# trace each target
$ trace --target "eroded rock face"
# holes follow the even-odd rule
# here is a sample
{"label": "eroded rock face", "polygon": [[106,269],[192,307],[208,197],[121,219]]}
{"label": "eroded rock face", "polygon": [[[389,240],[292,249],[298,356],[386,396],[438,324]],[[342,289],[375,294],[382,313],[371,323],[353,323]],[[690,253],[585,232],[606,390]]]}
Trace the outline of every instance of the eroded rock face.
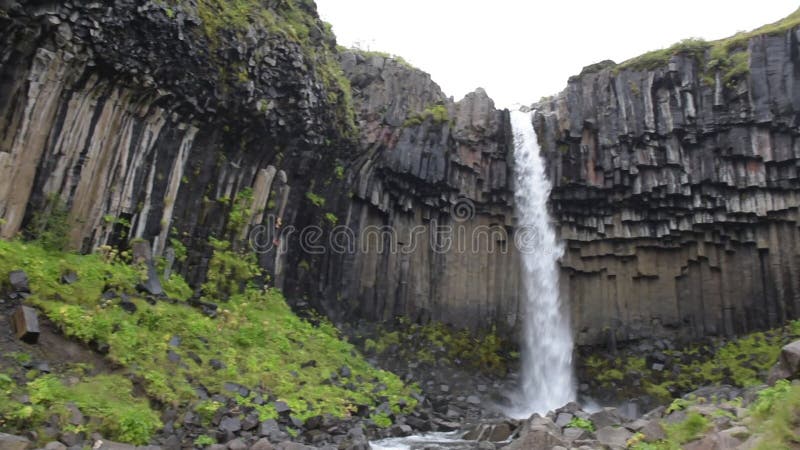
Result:
{"label": "eroded rock face", "polygon": [[[511,332],[516,328],[519,287],[518,256],[509,242],[513,217],[509,152],[511,135],[507,112],[498,110],[481,88],[457,102],[445,97],[429,75],[390,58],[358,52],[346,52],[341,55],[342,65],[351,82],[361,133],[362,154],[350,166],[351,196],[341,210],[340,223],[354,231],[358,248],[351,254],[326,256],[322,263],[329,312],[381,321],[399,315],[422,321],[433,319],[472,329],[487,328],[496,323],[502,331]],[[434,106],[447,113],[445,118],[426,115]],[[379,230],[391,230],[391,238],[378,239]]]}
{"label": "eroded rock face", "polygon": [[[301,43],[262,24],[244,24],[242,29],[210,32],[192,1],[169,7],[158,2],[122,0],[112,4],[48,1],[12,6],[0,19],[0,84],[0,234],[7,238],[31,227],[39,213],[66,208],[70,246],[87,252],[105,244],[125,246],[133,238],[150,241],[153,256],[171,255],[174,238],[189,250],[189,257],[174,268],[196,286],[203,278],[210,254],[209,238],[246,239],[248,228],[232,230],[228,216],[238,192],[252,189],[251,225],[266,225],[259,261],[290,299],[307,299],[335,317],[385,319],[401,314],[419,320],[437,319],[473,329],[497,325],[511,332],[516,326],[518,275],[516,255],[508,241],[512,212],[508,152],[510,137],[507,113],[497,110],[485,92],[480,89],[458,102],[447,99],[427,74],[393,59],[351,51],[336,55],[335,44],[308,3],[298,3],[313,20],[308,39]],[[351,83],[360,135],[356,142],[348,126],[343,93],[330,86],[331,72],[324,55],[339,61]],[[335,224],[346,226],[357,238],[355,252],[314,252],[329,246],[328,235]],[[322,238],[309,245],[298,231],[322,225]],[[390,226],[394,237],[380,242],[374,236]],[[276,15],[283,2],[264,2]],[[437,104],[439,116],[425,115]]]}
{"label": "eroded rock face", "polygon": [[[161,256],[172,239],[178,239],[191,253],[180,269],[191,281],[201,280],[209,257],[208,236],[231,240],[240,232],[228,227],[228,213],[236,194],[250,187],[254,197],[252,225],[270,214],[291,225],[297,216],[311,217],[319,213],[305,210],[304,194],[319,173],[332,173],[335,158],[353,145],[341,116],[336,90],[322,75],[322,54],[333,58],[334,37],[324,33],[312,7],[301,6],[311,22],[308,39],[301,43],[260,24],[244,24],[244,29],[209,32],[192,1],[169,7],[159,2],[123,0],[111,4],[67,1],[7,2],[0,17],[0,215],[3,219],[0,235],[13,237],[40,212],[64,207],[68,213],[70,247],[88,251],[105,244],[115,245],[135,237],[152,241],[154,256]],[[283,283],[282,258],[275,250],[262,255],[262,263],[273,272],[274,280]],[[281,8],[266,1],[261,8]]]}
{"label": "eroded rock face", "polygon": [[616,340],[663,335],[686,338],[739,333],[774,325],[800,314],[800,280],[798,269],[798,207],[800,203],[797,167],[800,156],[797,116],[800,106],[797,29],[776,35],[755,37],[749,41],[749,73],[724,84],[721,74],[708,74],[705,64],[689,56],[676,55],[662,68],[650,71],[604,69],[572,78],[566,90],[538,106],[535,124],[555,187],[551,197],[553,211],[568,249],[562,261],[562,288],[571,300],[573,321],[580,344],[602,343],[612,331]]}

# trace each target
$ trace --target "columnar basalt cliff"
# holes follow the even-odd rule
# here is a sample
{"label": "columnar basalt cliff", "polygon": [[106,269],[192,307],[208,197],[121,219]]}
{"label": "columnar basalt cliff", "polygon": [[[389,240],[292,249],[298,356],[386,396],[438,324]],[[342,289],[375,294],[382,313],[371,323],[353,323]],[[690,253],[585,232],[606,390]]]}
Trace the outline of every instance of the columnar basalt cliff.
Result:
{"label": "columnar basalt cliff", "polygon": [[535,123],[555,187],[551,197],[553,211],[567,248],[562,263],[563,292],[571,299],[573,321],[579,344],[597,343],[613,337],[616,341],[652,336],[670,336],[690,339],[710,335],[729,335],[780,324],[784,319],[800,316],[800,237],[798,229],[800,138],[798,127],[800,107],[800,45],[796,26],[715,43],[686,42],[661,61],[647,61],[647,56],[620,66],[608,62],[589,67],[571,80],[565,92],[539,103]]}
{"label": "columnar basalt cliff", "polygon": [[[208,237],[232,238],[241,231],[232,229],[228,214],[237,195],[245,190],[252,191],[252,223],[260,223],[263,215],[272,214],[288,224],[309,221],[317,214],[303,198],[312,178],[333,172],[334,160],[355,146],[352,110],[348,110],[349,89],[335,58],[335,40],[318,19],[312,2],[266,2],[252,15],[280,18],[278,26],[266,20],[237,23],[227,11],[210,9],[210,3],[116,1],[112,6],[99,3],[37,1],[1,10],[0,45],[0,211],[3,237],[13,237],[24,229],[36,233],[31,225],[39,212],[63,208],[69,213],[70,247],[87,251],[106,244],[120,244],[137,237],[151,241],[155,255],[163,255],[172,238],[191,250],[181,269],[192,280],[201,281],[209,254]],[[282,281],[281,257],[274,250],[261,258],[278,282]]]}
{"label": "columnar basalt cliff", "polygon": [[[233,240],[246,236],[248,225],[266,224],[268,231],[260,236],[260,262],[270,277],[267,281],[284,289],[291,301],[305,299],[337,318],[383,320],[401,314],[417,320],[437,319],[476,330],[497,324],[510,333],[516,326],[518,279],[516,254],[507,242],[513,209],[507,156],[510,137],[507,117],[481,89],[456,103],[446,97],[428,75],[398,60],[375,54],[337,50],[334,38],[318,18],[312,2],[303,1],[248,3],[253,11],[225,10],[227,2],[127,1],[106,4],[41,1],[2,9],[0,89],[0,211],[3,237],[37,233],[38,217],[62,209],[68,214],[69,246],[86,252],[107,244],[125,247],[132,239],[148,239],[156,256],[167,256],[175,246],[189,248],[187,260],[176,262],[178,270],[199,287],[210,255],[209,237]],[[312,248],[328,247],[328,234],[335,224],[346,226],[356,238],[355,251],[315,253]],[[246,192],[252,216],[247,224],[230,219],[239,195]],[[319,225],[323,234],[310,242],[296,232]],[[392,234],[380,234],[379,227],[391,227]]]}
{"label": "columnar basalt cliff", "polygon": [[341,55],[342,65],[351,82],[361,133],[362,154],[351,163],[350,200],[341,210],[342,223],[356,235],[356,252],[344,255],[330,254],[324,260],[326,296],[329,311],[381,321],[400,314],[416,321],[438,320],[475,330],[496,325],[505,332],[511,332],[517,325],[519,283],[518,256],[509,242],[513,213],[509,153],[510,131],[507,111],[499,111],[481,88],[457,102],[447,99],[428,75],[398,60],[373,53],[348,51]]}
{"label": "columnar basalt cliff", "polygon": [[[260,263],[291,300],[306,300],[338,319],[386,320],[399,315],[417,321],[438,320],[475,330],[495,326],[502,335],[514,335],[519,329],[520,262],[513,243],[513,198],[511,132],[508,118],[480,88],[459,101],[447,98],[429,76],[396,58],[369,52],[340,50],[310,1],[246,2],[247,11],[227,10],[227,1],[118,1],[110,3],[41,1],[0,4],[0,235],[37,234],[41,216],[61,209],[67,214],[70,246],[86,252],[105,244],[126,246],[135,238],[147,239],[156,256],[169,256],[174,248],[189,248],[188,257],[175,267],[198,287],[208,263],[211,237],[237,241],[254,225],[266,224]],[[798,30],[774,25],[766,31],[719,43],[690,43],[619,65],[607,62],[589,67],[559,95],[536,106],[535,124],[555,187],[551,198],[554,215],[568,248],[562,262],[562,291],[571,304],[578,343],[590,344],[656,335],[690,338],[759,329],[800,314],[799,242],[797,233],[800,84]],[[337,226],[346,228],[345,248],[331,243]],[[251,217],[231,218],[240,200],[245,201]],[[318,225],[320,236],[276,231],[306,229]]]}

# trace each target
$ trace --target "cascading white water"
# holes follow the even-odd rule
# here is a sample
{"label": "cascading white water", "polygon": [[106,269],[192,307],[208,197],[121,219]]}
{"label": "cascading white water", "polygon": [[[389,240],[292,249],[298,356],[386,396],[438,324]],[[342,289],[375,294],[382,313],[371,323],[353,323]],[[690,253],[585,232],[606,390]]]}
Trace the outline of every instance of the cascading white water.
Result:
{"label": "cascading white water", "polygon": [[531,113],[513,110],[511,117],[514,141],[515,176],[516,184],[515,194],[518,222],[514,241],[521,253],[522,267],[524,318],[521,395],[514,398],[512,409],[508,412],[512,417],[525,418],[534,412],[543,413],[561,406],[575,399],[572,364],[573,343],[568,316],[562,308],[559,296],[559,270],[557,261],[564,252],[550,222],[547,203],[552,186],[546,175],[544,160],[540,155]]}

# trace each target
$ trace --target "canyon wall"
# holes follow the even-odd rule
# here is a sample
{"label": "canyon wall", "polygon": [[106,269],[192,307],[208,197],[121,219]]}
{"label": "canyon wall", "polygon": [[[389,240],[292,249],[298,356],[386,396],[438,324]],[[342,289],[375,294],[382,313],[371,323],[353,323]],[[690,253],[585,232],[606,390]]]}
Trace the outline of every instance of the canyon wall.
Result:
{"label": "canyon wall", "polygon": [[[0,235],[39,235],[47,217],[66,215],[68,247],[85,252],[106,245],[126,247],[133,239],[146,238],[156,256],[176,257],[175,268],[197,287],[202,282],[212,249],[210,238],[256,244],[267,284],[282,288],[293,304],[309,303],[336,320],[384,321],[400,315],[419,322],[437,320],[473,330],[490,329],[509,337],[519,332],[520,270],[514,239],[512,143],[508,116],[480,88],[459,101],[447,98],[427,74],[385,54],[340,49],[309,0],[252,3],[251,22],[201,3],[118,0],[112,4],[40,1],[0,6]],[[800,81],[797,29],[753,35],[727,47],[676,49],[661,60],[591,66],[569,81],[567,90],[538,104],[534,121],[554,186],[550,205],[567,250],[562,261],[562,292],[569,302],[578,343],[590,344],[658,336],[692,339],[710,335],[728,335],[777,324],[800,313],[797,236]],[[249,217],[234,217],[243,201]]]}
{"label": "canyon wall", "polygon": [[[309,303],[340,320],[387,320],[400,314],[416,321],[439,320],[475,330],[495,326],[510,334],[517,328],[518,269],[516,252],[507,242],[513,213],[508,152],[510,137],[507,112],[497,110],[482,89],[455,103],[428,76],[398,59],[374,53],[340,50],[326,25],[318,19],[313,2],[302,0],[253,2],[246,21],[238,21],[240,11],[226,10],[227,2],[146,1],[120,0],[108,3],[41,1],[0,4],[0,233],[4,237],[41,235],[51,218],[66,214],[68,248],[88,252],[106,244],[126,248],[133,239],[148,239],[156,256],[177,255],[174,268],[198,288],[212,252],[211,238],[238,241],[242,249],[248,236],[254,237],[266,283],[283,289],[293,304]],[[243,200],[251,216],[244,223],[232,217]],[[341,229],[348,241],[342,250],[330,240]]]}
{"label": "canyon wall", "polygon": [[381,321],[400,315],[422,323],[432,319],[475,330],[496,327],[505,334],[518,330],[519,265],[517,252],[509,242],[513,221],[513,201],[509,155],[511,132],[507,111],[499,111],[481,88],[457,102],[446,98],[429,76],[399,60],[375,53],[350,51],[341,54],[342,67],[350,80],[361,133],[362,154],[351,162],[349,177],[350,192],[339,213],[343,225],[355,235],[355,252],[340,253],[332,252],[321,258],[320,298],[326,298],[328,313]]}
{"label": "canyon wall", "polygon": [[[797,28],[758,35],[716,48],[728,51],[726,66],[710,61],[709,52],[676,51],[654,67],[637,67],[637,62],[620,66],[607,62],[590,67],[571,79],[565,91],[538,104],[535,124],[554,185],[550,203],[567,251],[561,263],[563,289],[570,300],[577,341],[584,344],[658,336],[692,339],[710,335],[730,335],[777,325],[800,314],[800,236],[798,230],[800,139],[800,56]],[[745,70],[731,68],[733,59],[746,64]]]}
{"label": "canyon wall", "polygon": [[[106,244],[125,247],[132,239],[142,238],[151,242],[155,256],[166,255],[178,248],[188,248],[188,258],[175,264],[194,283],[202,281],[210,253],[209,237],[233,240],[246,230],[233,229],[229,214],[241,192],[252,198],[250,223],[260,223],[269,213],[285,223],[302,225],[320,215],[304,196],[313,186],[311,179],[332,177],[337,158],[345,158],[356,144],[352,112],[344,108],[350,92],[335,58],[335,40],[318,19],[312,2],[264,2],[261,15],[293,16],[293,34],[270,23],[215,23],[214,13],[189,2],[171,3],[121,0],[109,3],[37,1],[3,6],[0,23],[0,215],[3,219],[0,234],[7,239],[23,233],[36,237],[51,217],[66,214],[69,248],[87,252]],[[286,275],[283,253],[273,249],[260,256],[275,282],[282,283]]]}

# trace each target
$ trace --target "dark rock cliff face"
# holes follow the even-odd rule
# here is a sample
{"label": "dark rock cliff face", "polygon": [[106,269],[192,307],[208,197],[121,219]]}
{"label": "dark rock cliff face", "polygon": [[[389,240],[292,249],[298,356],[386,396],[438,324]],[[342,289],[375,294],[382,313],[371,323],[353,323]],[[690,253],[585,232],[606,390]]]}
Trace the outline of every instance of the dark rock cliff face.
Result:
{"label": "dark rock cliff face", "polygon": [[[177,269],[196,285],[201,282],[210,256],[209,238],[243,239],[251,227],[264,224],[259,257],[270,278],[292,301],[306,301],[340,320],[386,320],[399,315],[415,321],[439,320],[475,330],[493,327],[506,336],[519,332],[519,256],[513,244],[511,133],[507,112],[498,109],[481,89],[456,102],[447,98],[428,75],[397,60],[366,52],[339,51],[309,1],[257,2],[263,16],[304,18],[299,27],[283,29],[271,22],[232,24],[208,30],[215,17],[198,9],[198,3],[119,0],[105,3],[35,1],[20,5],[0,3],[0,235],[9,238],[32,228],[39,213],[66,208],[72,248],[86,251],[143,237],[152,243],[154,255],[168,255],[178,241],[191,251]],[[552,209],[568,248],[562,262],[562,290],[570,302],[579,344],[664,335],[689,339],[766,327],[800,314],[798,191],[800,68],[797,30],[751,38],[747,51],[749,72],[709,75],[707,65],[695,55],[676,55],[658,70],[623,69],[604,61],[572,79],[564,92],[538,106],[535,123],[553,182]],[[252,191],[251,216],[236,230],[229,216],[238,193]]]}
{"label": "dark rock cliff face", "polygon": [[[307,17],[308,38],[302,40],[258,22],[209,31],[212,19],[191,2],[156,2],[120,0],[106,3],[34,2],[5,8],[0,22],[0,211],[4,238],[32,230],[37,214],[63,207],[68,211],[71,247],[85,251],[107,244],[124,246],[133,238],[149,239],[155,256],[167,255],[177,241],[189,249],[189,257],[176,268],[196,285],[201,281],[210,256],[209,237],[228,239],[246,237],[247,230],[232,230],[229,215],[237,195],[248,187],[252,192],[250,225],[266,224],[267,230],[259,236],[260,262],[271,278],[294,301],[306,300],[337,318],[381,320],[402,314],[416,320],[436,319],[476,330],[498,324],[502,331],[513,332],[517,325],[518,257],[507,241],[512,217],[510,169],[507,159],[510,132],[507,118],[480,89],[458,102],[447,99],[427,74],[392,59],[352,52],[336,53],[334,38],[324,31],[311,2],[263,2],[267,14]],[[354,139],[347,115],[347,94],[330,81],[342,67],[351,84],[361,138]],[[350,247],[333,251],[334,225],[347,230]],[[301,233],[319,228],[319,235]]]}
{"label": "dark rock cliff face", "polygon": [[[175,238],[191,250],[182,270],[193,282],[202,279],[209,254],[207,237],[232,238],[239,232],[227,226],[231,200],[245,188],[253,189],[253,225],[269,213],[291,224],[299,217],[314,216],[303,196],[315,174],[332,172],[335,158],[354,147],[336,99],[342,92],[325,83],[323,55],[333,57],[334,37],[324,33],[312,6],[299,5],[312,28],[303,43],[255,23],[235,31],[221,31],[210,38],[195,7],[121,0],[107,3],[29,2],[2,10],[0,20],[0,210],[3,237],[16,236],[37,212],[64,206],[69,213],[71,247],[87,251],[104,244],[116,244],[136,237],[151,240],[155,255],[162,255]],[[261,256],[263,264],[282,283],[282,255],[273,250]]]}
{"label": "dark rock cliff face", "polygon": [[[349,200],[339,208],[341,224],[354,233],[355,252],[329,253],[323,260],[322,298],[327,298],[327,310],[344,316],[383,320],[399,315],[415,321],[438,320],[475,330],[495,325],[503,332],[512,333],[517,327],[519,284],[518,255],[508,241],[513,217],[509,147],[511,137],[507,111],[496,110],[492,101],[480,88],[456,103],[446,98],[427,74],[380,55],[348,51],[341,55],[342,66],[350,79],[361,132],[361,155],[350,163]],[[439,115],[427,114],[438,108]]]}
{"label": "dark rock cliff face", "polygon": [[753,37],[747,45],[749,72],[727,81],[719,73],[708,75],[705,63],[689,55],[675,55],[660,69],[643,71],[607,67],[572,79],[565,91],[538,106],[535,124],[554,185],[551,206],[568,248],[562,262],[562,283],[572,305],[572,318],[580,344],[603,342],[613,332],[617,340],[664,335],[691,339],[709,335],[728,335],[779,324],[783,320],[800,315],[800,236],[798,232],[800,137],[798,126],[800,107],[800,48],[797,28],[787,32]]}

